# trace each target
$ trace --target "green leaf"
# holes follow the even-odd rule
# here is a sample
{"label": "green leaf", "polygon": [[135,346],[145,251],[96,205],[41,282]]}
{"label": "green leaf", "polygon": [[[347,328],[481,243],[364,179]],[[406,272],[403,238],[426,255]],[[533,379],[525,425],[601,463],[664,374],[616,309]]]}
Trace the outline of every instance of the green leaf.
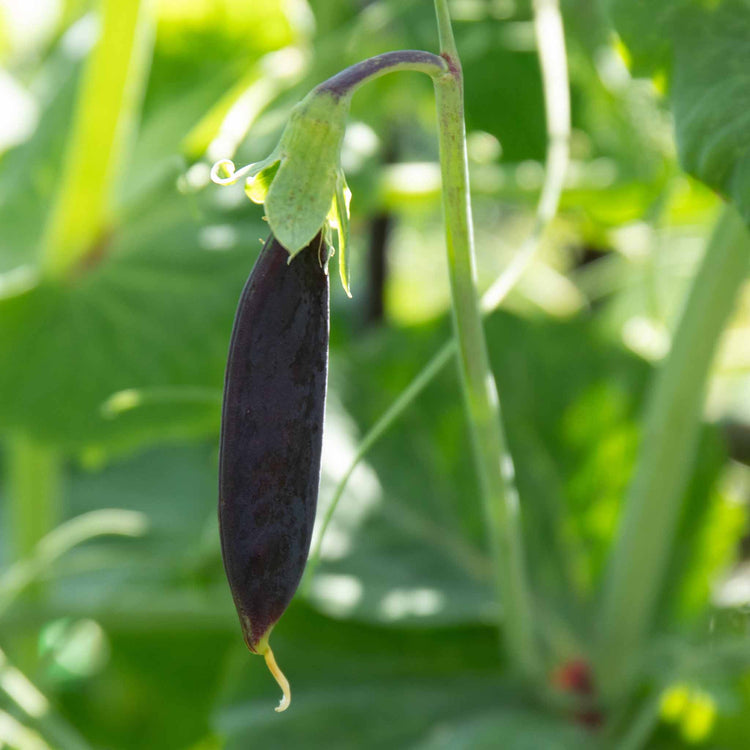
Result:
{"label": "green leaf", "polygon": [[[279,0],[271,0],[258,12],[238,3],[218,14],[207,8],[202,22],[172,6],[163,17],[144,107],[144,118],[128,165],[123,165],[115,209],[87,262],[72,270],[69,279],[39,284],[38,262],[41,237],[56,189],[77,88],[76,70],[81,66],[66,44],[58,44],[39,67],[41,122],[28,142],[4,155],[0,164],[0,354],[4,364],[0,372],[0,431],[19,430],[38,440],[71,448],[105,444],[123,449],[166,438],[177,439],[217,431],[220,403],[209,395],[221,392],[227,345],[237,298],[267,230],[249,205],[239,212],[228,194],[220,201],[216,187],[200,191],[201,164],[185,178],[178,150],[184,136],[221,91],[260,54],[297,38],[295,24]],[[112,410],[111,396],[125,391],[135,396],[134,408]],[[248,36],[242,29],[257,22],[260,11],[269,27]]]}
{"label": "green leaf", "polygon": [[750,3],[746,0],[665,0],[655,3],[644,0],[608,0],[616,26],[632,53],[635,71],[642,74],[666,72],[670,85],[680,161],[685,170],[736,203],[746,222],[750,224]]}
{"label": "green leaf", "polygon": [[[81,270],[73,282],[46,282],[19,296],[0,299],[0,357],[5,364],[0,370],[0,410],[3,414],[3,429],[19,429],[43,441],[65,446],[100,444],[134,445],[140,441],[200,433],[217,428],[219,408],[218,399],[179,399],[179,390],[220,393],[233,314],[241,287],[253,264],[264,228],[254,221],[227,225],[225,214],[209,208],[206,200],[217,188],[211,188],[198,204],[205,206],[203,216],[196,222],[189,198],[177,192],[171,180],[146,197],[137,209],[138,221],[123,221],[103,243],[97,265]],[[154,391],[167,395],[161,403],[152,401],[150,407],[113,414],[107,399],[123,390]]]}
{"label": "green leaf", "polygon": [[684,19],[676,42],[672,92],[680,158],[685,169],[736,203],[746,223],[750,223],[750,4],[745,0],[721,3],[712,10]]}

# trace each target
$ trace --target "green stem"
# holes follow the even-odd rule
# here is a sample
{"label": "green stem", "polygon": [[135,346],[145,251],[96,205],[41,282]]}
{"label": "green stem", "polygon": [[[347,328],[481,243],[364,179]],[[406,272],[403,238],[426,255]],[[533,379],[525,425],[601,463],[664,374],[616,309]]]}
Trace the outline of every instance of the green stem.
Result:
{"label": "green stem", "polygon": [[486,346],[477,290],[463,107],[463,91],[460,61],[455,54],[445,0],[435,0],[442,42],[446,44],[443,54],[451,71],[435,79],[444,213],[449,274],[452,293],[454,329],[458,345],[458,361],[482,494],[497,582],[503,605],[505,629],[511,660],[526,677],[538,677],[542,668],[533,622],[531,597],[526,570],[522,540],[519,500],[514,484],[514,473],[512,459],[506,447],[501,422],[500,404]]}
{"label": "green stem", "polygon": [[58,519],[61,476],[61,464],[58,452],[25,436],[16,435],[7,440],[9,524],[11,536],[10,541],[13,559],[23,559],[31,555],[37,544],[55,525]]}
{"label": "green stem", "polygon": [[101,35],[87,62],[74,117],[72,134],[68,142],[63,172],[45,235],[43,265],[44,273],[54,277],[61,276],[95,250],[111,220],[114,192],[113,183],[123,159],[139,108],[149,66],[152,32],[150,0],[102,0],[101,18],[102,26]]}
{"label": "green stem", "polygon": [[[484,315],[494,311],[502,302],[529,266],[539,247],[546,230],[557,211],[569,159],[570,117],[569,88],[563,26],[557,0],[538,0],[535,4],[535,24],[542,81],[545,97],[545,108],[548,139],[545,178],[538,204],[536,221],[530,234],[520,247],[513,260],[482,297],[481,306]],[[415,377],[408,387],[372,426],[363,438],[360,446],[338,484],[321,525],[317,541],[309,560],[304,586],[308,590],[313,574],[319,563],[323,541],[338,504],[353,472],[371,448],[457,353],[455,338],[445,343]]]}
{"label": "green stem", "polygon": [[448,4],[448,0],[435,0],[435,8],[441,53],[447,57],[455,60],[459,60],[458,51],[455,42]]}
{"label": "green stem", "polygon": [[636,662],[651,623],[669,560],[700,431],[705,389],[716,347],[747,273],[750,256],[750,235],[736,210],[728,206],[718,223],[693,283],[668,356],[656,376],[648,400],[642,441],[635,473],[625,505],[617,539],[611,555],[604,591],[597,666],[605,697],[611,699],[621,696],[629,687],[639,666]]}
{"label": "green stem", "polygon": [[445,60],[441,57],[428,52],[417,50],[401,50],[385,53],[372,57],[349,67],[321,83],[314,89],[314,93],[328,92],[338,97],[350,96],[362,85],[389,73],[409,71],[424,73],[434,78],[446,72],[447,68]]}
{"label": "green stem", "polygon": [[534,26],[544,95],[547,138],[545,177],[537,207],[535,223],[531,233],[518,250],[509,266],[484,294],[482,298],[482,310],[487,311],[495,310],[526,271],[537,252],[545,232],[557,212],[569,163],[570,129],[570,100],[566,50],[562,18],[557,0],[534,0]]}
{"label": "green stem", "polygon": [[[13,564],[7,570],[12,570],[36,548],[37,544],[57,523],[60,513],[62,470],[60,456],[56,450],[20,433],[8,435],[5,442],[6,476],[6,506],[7,512],[6,539]],[[23,657],[23,665],[29,668],[35,659],[34,635],[29,633],[16,646],[18,658]],[[26,588],[27,599],[45,600],[46,586],[37,579]]]}

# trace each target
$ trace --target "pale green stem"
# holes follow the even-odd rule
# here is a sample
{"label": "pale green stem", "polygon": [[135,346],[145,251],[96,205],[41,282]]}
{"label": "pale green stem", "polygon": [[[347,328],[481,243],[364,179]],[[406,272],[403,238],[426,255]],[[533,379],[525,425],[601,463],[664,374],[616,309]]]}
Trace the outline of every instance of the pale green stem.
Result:
{"label": "pale green stem", "polygon": [[[5,535],[14,563],[24,559],[32,552],[41,538],[56,525],[60,515],[62,472],[61,459],[58,451],[22,434],[11,434],[5,442],[5,453],[7,477],[5,490],[7,519]],[[23,655],[25,666],[31,664],[35,658],[35,650],[33,634],[16,644],[17,656]],[[37,580],[27,590],[28,597],[42,601],[46,592],[44,584]],[[15,564],[8,569],[15,569]]]}
{"label": "pale green stem", "polygon": [[[34,550],[37,544],[57,523],[60,515],[62,472],[61,459],[57,451],[47,446],[42,445],[25,435],[13,434],[5,441],[7,478],[5,487],[7,520],[5,535],[14,564],[8,568],[13,569]],[[45,585],[38,580],[26,589],[31,598],[44,599]],[[33,638],[17,644],[26,658],[25,665],[34,658]]]}
{"label": "pale green stem", "polygon": [[[450,71],[434,80],[437,106],[444,217],[455,336],[458,344],[458,361],[481,490],[491,550],[496,569],[496,580],[503,604],[504,624],[508,650],[512,662],[527,678],[538,678],[541,672],[541,663],[532,610],[532,601],[524,557],[519,500],[514,484],[513,462],[505,444],[501,421],[500,404],[486,346],[477,289],[463,106],[462,74],[459,60],[450,49],[442,51],[449,63]],[[436,0],[441,39],[452,45],[452,33],[444,26],[450,24],[445,0]]]}
{"label": "pale green stem", "polygon": [[458,52],[455,42],[448,4],[448,0],[435,0],[435,8],[439,38],[439,42],[441,53],[450,58],[458,60]]}
{"label": "pale green stem", "polygon": [[539,247],[544,233],[557,212],[569,163],[570,121],[570,98],[564,32],[558,0],[534,0],[534,25],[544,93],[547,139],[545,178],[537,207],[535,223],[531,233],[515,255],[510,265],[482,296],[482,308],[487,311],[495,309],[527,270]]}
{"label": "pale green stem", "polygon": [[43,272],[51,276],[62,276],[96,249],[112,219],[115,177],[122,163],[139,110],[149,65],[153,34],[152,0],[101,0],[101,35],[87,61],[75,111],[72,134],[68,141],[63,170],[44,240]]}
{"label": "pale green stem", "polygon": [[604,590],[597,659],[599,677],[605,697],[611,701],[627,692],[637,672],[644,640],[651,626],[657,601],[662,589],[701,427],[705,390],[715,350],[747,273],[750,259],[750,236],[736,209],[727,207],[718,223],[690,291],[668,356],[657,374],[648,399],[642,441],[634,476],[626,500],[616,542],[611,555]]}
{"label": "pale green stem", "polygon": [[30,555],[40,540],[56,524],[59,514],[61,471],[60,458],[57,451],[22,435],[14,435],[6,441],[8,480],[7,500],[10,514],[8,526],[10,533],[8,538],[14,559],[22,559]]}

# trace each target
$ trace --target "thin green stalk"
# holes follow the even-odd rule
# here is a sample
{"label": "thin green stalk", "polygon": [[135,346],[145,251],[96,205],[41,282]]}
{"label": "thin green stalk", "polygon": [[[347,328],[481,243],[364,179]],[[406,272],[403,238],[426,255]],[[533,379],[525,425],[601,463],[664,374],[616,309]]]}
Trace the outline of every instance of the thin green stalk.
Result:
{"label": "thin green stalk", "polygon": [[750,235],[735,208],[727,207],[717,225],[691,289],[675,335],[670,353],[657,374],[647,404],[644,431],[634,477],[627,497],[617,539],[611,555],[604,591],[597,664],[601,685],[606,698],[615,699],[627,690],[636,674],[645,639],[651,624],[669,560],[700,431],[705,389],[716,347],[747,273],[750,259]]}
{"label": "thin green stalk", "polygon": [[115,178],[123,159],[138,112],[150,61],[151,42],[153,35],[151,0],[101,0],[101,35],[87,62],[74,117],[72,134],[68,142],[63,172],[46,231],[44,244],[43,271],[50,276],[61,276],[95,250],[112,217]]}
{"label": "thin green stalk", "polygon": [[531,596],[524,559],[518,495],[515,488],[512,459],[507,450],[501,424],[500,404],[486,346],[477,290],[463,106],[463,89],[460,62],[455,53],[446,0],[435,0],[442,42],[448,46],[441,51],[448,62],[450,71],[434,80],[437,106],[443,201],[449,274],[452,293],[454,329],[458,345],[458,361],[477,466],[498,586],[503,603],[505,633],[511,660],[526,677],[535,678],[541,673],[540,655],[533,622]]}
{"label": "thin green stalk", "polygon": [[360,443],[357,450],[344,475],[338,483],[323,520],[320,532],[308,562],[305,580],[305,590],[309,589],[316,568],[320,560],[322,543],[327,529],[350,478],[364,456],[408,406],[454,355],[455,351],[455,343],[452,339],[438,352],[390,406]]}
{"label": "thin green stalk", "polygon": [[[4,530],[13,561],[17,562],[26,558],[50,529],[54,528],[60,515],[62,476],[61,455],[53,447],[43,445],[23,434],[16,433],[8,436],[5,442],[7,469],[6,492],[7,524]],[[17,656],[24,656],[24,666],[29,666],[35,658],[34,638],[29,635],[17,644]],[[27,590],[27,597],[40,600],[45,599],[46,588],[43,582],[36,580]]]}
{"label": "thin green stalk", "polygon": [[9,521],[8,526],[10,533],[8,541],[11,547],[13,559],[23,559],[31,554],[40,540],[55,525],[59,515],[61,472],[60,456],[55,449],[42,445],[23,435],[15,435],[6,442],[7,453]]}
{"label": "thin green stalk", "polygon": [[441,53],[448,58],[458,61],[459,57],[457,48],[455,42],[448,4],[447,0],[435,0],[435,8],[439,38],[439,44]]}
{"label": "thin green stalk", "polygon": [[566,52],[563,25],[558,0],[534,0],[534,26],[544,94],[547,138],[545,177],[537,207],[535,223],[531,233],[521,246],[508,267],[484,294],[482,298],[482,309],[488,311],[495,310],[522,276],[535,256],[545,231],[557,212],[569,163],[570,126],[570,102]]}

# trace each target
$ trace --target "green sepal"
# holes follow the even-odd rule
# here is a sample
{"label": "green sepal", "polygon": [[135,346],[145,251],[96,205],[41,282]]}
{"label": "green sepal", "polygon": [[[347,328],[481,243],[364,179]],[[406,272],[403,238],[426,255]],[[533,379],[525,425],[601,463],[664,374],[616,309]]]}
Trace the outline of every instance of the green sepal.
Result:
{"label": "green sepal", "polygon": [[[340,166],[340,156],[349,106],[349,97],[337,95],[325,90],[315,89],[294,108],[278,145],[268,158],[237,170],[230,160],[217,161],[212,170],[212,180],[219,184],[231,184],[245,176],[245,192],[251,201],[264,204],[267,220],[274,235],[292,258],[312,241],[321,229],[336,228],[340,253],[340,274],[345,291],[350,296],[347,246],[348,242],[350,193]],[[323,262],[326,268],[334,247],[330,242],[330,250]]]}
{"label": "green sepal", "polygon": [[278,240],[292,256],[309,244],[326,222],[336,193],[340,170],[340,155],[349,105],[348,97],[338,97],[326,91],[314,90],[294,108],[280,142],[280,165],[267,193],[265,201],[266,214],[271,229]]}

